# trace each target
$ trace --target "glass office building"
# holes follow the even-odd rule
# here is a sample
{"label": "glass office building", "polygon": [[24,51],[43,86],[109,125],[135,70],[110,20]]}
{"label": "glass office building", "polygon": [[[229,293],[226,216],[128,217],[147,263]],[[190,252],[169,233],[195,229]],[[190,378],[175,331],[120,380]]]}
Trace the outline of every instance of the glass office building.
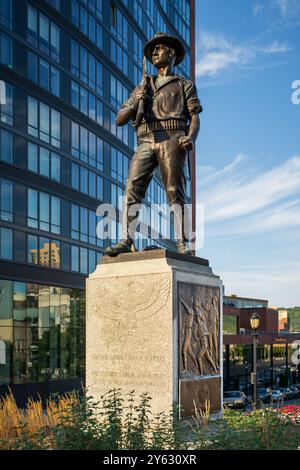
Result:
{"label": "glass office building", "polygon": [[[135,134],[131,125],[115,127],[116,111],[142,77],[143,44],[158,30],[180,35],[187,48],[186,58],[176,72],[189,78],[194,75],[194,1],[183,0],[0,0],[0,393],[11,387],[20,403],[38,392],[44,398],[51,392],[70,390],[84,384],[85,330],[85,300],[84,289],[86,276],[95,269],[105,247],[110,241],[97,238],[96,231],[97,222],[96,209],[100,203],[110,203],[120,210],[120,197],[124,192],[129,163],[135,148]],[[147,204],[167,204],[160,176],[156,175],[148,191]],[[162,236],[169,212],[151,209],[148,216],[155,231]],[[113,240],[120,237],[120,223],[113,221]],[[172,249],[175,244],[172,240],[161,239],[156,243]],[[154,242],[149,239],[137,241],[139,250]],[[193,200],[193,183],[188,179],[188,197]]]}

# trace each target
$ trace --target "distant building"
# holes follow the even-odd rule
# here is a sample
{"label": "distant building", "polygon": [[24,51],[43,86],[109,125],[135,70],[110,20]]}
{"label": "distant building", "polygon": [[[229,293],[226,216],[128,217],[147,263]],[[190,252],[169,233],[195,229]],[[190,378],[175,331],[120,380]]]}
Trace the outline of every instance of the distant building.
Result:
{"label": "distant building", "polygon": [[300,340],[300,334],[290,334],[286,328],[288,318],[284,312],[281,318],[278,310],[274,308],[268,308],[268,300],[246,298],[233,295],[224,297],[223,314],[223,352],[224,390],[237,390],[241,389],[248,393],[250,392],[250,375],[253,369],[253,338],[251,334],[250,317],[253,312],[258,313],[261,317],[259,329],[258,346],[258,385],[262,387],[269,386],[273,388],[293,383],[300,382],[300,368],[291,362],[293,351],[292,343],[296,340]]}

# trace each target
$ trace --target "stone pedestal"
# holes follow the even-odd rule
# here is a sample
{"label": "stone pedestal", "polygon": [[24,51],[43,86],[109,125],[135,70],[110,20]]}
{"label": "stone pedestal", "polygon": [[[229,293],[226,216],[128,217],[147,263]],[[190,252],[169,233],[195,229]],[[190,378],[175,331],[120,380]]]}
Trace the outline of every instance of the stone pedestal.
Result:
{"label": "stone pedestal", "polygon": [[204,407],[206,398],[210,400],[211,412],[220,412],[222,408],[222,343],[221,339],[222,297],[222,283],[218,276],[214,275],[206,260],[191,256],[178,254],[159,249],[129,254],[122,254],[115,258],[103,257],[95,272],[87,278],[86,339],[86,384],[89,394],[96,399],[109,390],[120,389],[124,395],[134,390],[136,396],[147,392],[152,398],[152,409],[154,413],[167,412],[180,405],[180,417],[191,416],[194,412],[194,401],[197,407]]}

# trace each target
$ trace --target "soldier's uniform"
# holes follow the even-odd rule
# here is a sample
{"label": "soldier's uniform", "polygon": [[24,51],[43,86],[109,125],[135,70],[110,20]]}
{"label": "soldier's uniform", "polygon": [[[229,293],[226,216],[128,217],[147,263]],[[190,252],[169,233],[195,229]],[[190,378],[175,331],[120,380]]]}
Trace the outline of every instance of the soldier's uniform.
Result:
{"label": "soldier's uniform", "polygon": [[[187,151],[179,142],[180,137],[188,135],[189,123],[193,114],[202,112],[202,108],[197,95],[196,87],[193,82],[175,74],[161,77],[149,76],[147,82],[147,94],[144,104],[144,117],[138,124],[136,120],[139,102],[136,95],[143,85],[136,87],[122,107],[120,111],[126,108],[136,130],[138,146],[130,165],[125,194],[125,226],[123,232],[124,240],[117,245],[105,250],[106,254],[113,255],[128,250],[134,234],[129,234],[128,227],[138,215],[131,216],[127,215],[131,206],[143,202],[147,189],[157,167],[159,167],[170,205],[177,204],[181,207],[183,213],[185,198],[186,181],[185,176],[185,164],[187,156]],[[184,46],[178,38],[161,33],[157,33],[145,46],[144,51],[146,57],[151,60],[152,51],[156,44],[164,43],[176,50],[175,66],[183,60],[185,53]],[[185,243],[184,230],[181,230],[181,242]]]}
{"label": "soldier's uniform", "polygon": [[[147,96],[145,103],[145,118],[137,129],[138,146],[130,165],[125,195],[126,207],[126,213],[131,205],[143,202],[146,191],[156,169],[158,165],[170,205],[178,204],[183,208],[185,201],[185,191],[186,183],[185,174],[186,150],[179,143],[179,138],[188,134],[188,126],[191,116],[202,111],[201,105],[197,96],[196,86],[190,81],[176,75],[166,77],[160,84],[154,76],[150,77]],[[129,107],[133,110],[132,115],[133,123],[135,126],[135,116],[138,103],[135,96],[140,87],[139,85],[133,92],[122,108]],[[128,225],[135,217],[127,217]]]}

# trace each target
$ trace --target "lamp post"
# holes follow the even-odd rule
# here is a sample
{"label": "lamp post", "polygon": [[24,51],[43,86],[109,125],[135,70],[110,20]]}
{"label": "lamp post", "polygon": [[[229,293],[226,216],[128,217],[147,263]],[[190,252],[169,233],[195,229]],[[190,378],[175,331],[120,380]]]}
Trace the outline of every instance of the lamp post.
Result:
{"label": "lamp post", "polygon": [[260,316],[256,313],[255,312],[251,315],[250,320],[250,325],[252,330],[253,340],[253,370],[251,383],[252,383],[254,388],[253,391],[253,410],[256,410],[257,406],[257,339],[258,335],[257,331],[259,327],[260,321]]}

